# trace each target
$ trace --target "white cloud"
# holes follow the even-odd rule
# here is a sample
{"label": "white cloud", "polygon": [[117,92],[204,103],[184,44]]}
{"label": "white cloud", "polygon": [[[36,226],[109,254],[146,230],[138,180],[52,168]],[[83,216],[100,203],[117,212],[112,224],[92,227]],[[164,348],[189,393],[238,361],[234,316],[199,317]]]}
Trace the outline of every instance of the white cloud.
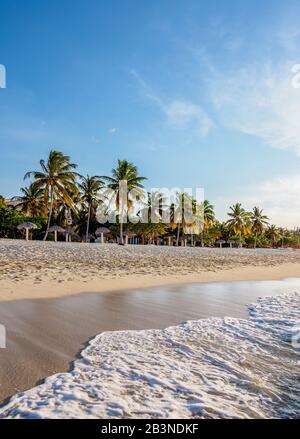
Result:
{"label": "white cloud", "polygon": [[293,88],[292,83],[293,75],[291,69],[293,64],[291,63],[277,70],[267,63],[262,67],[251,67],[242,69],[234,73],[219,74],[210,79],[210,93],[211,99],[217,111],[221,123],[228,128],[247,134],[256,136],[271,146],[276,148],[293,150],[300,155],[300,125],[299,121],[300,101],[300,90]]}
{"label": "white cloud", "polygon": [[114,128],[110,128],[108,131],[109,134],[114,134],[119,130],[117,128],[113,127]]}
{"label": "white cloud", "polygon": [[195,124],[196,128],[203,137],[207,136],[213,127],[213,122],[207,115],[200,106],[193,104],[193,103],[175,100],[172,100],[168,105],[164,106],[164,110],[170,124],[178,128],[188,128],[191,124]]}
{"label": "white cloud", "polygon": [[216,206],[225,220],[224,213],[228,211],[229,206],[238,201],[242,203],[246,209],[252,209],[254,205],[263,208],[271,222],[280,226],[293,228],[300,227],[300,199],[299,195],[300,181],[300,173],[295,175],[280,177],[265,181],[258,184],[247,187],[238,191],[235,195],[235,199],[227,197],[221,197],[216,200]]}
{"label": "white cloud", "polygon": [[92,137],[91,135],[91,139],[92,143],[96,144],[100,144],[101,142],[99,138],[93,135]]}
{"label": "white cloud", "polygon": [[188,129],[196,131],[201,137],[206,137],[212,129],[214,125],[212,120],[203,109],[200,105],[193,103],[188,100],[172,99],[164,99],[156,94],[135,70],[130,70],[130,73],[135,79],[139,85],[140,91],[143,97],[150,101],[160,109],[164,114],[170,126],[177,129]]}

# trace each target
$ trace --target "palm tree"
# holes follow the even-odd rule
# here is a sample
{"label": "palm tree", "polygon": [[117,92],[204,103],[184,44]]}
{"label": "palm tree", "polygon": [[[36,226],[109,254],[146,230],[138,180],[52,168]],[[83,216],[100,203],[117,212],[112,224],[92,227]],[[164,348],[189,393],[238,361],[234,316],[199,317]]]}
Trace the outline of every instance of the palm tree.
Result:
{"label": "palm tree", "polygon": [[147,223],[152,223],[152,220],[155,219],[154,223],[159,223],[162,219],[164,209],[168,207],[166,203],[166,198],[161,192],[157,191],[147,192],[147,200],[143,203],[144,207],[139,211],[138,215],[142,217],[143,221],[145,218]]}
{"label": "palm tree", "polygon": [[214,223],[215,219],[214,207],[213,206],[208,200],[204,200],[202,208],[203,222],[203,226],[201,232],[201,246],[204,247],[204,230],[208,228]]}
{"label": "palm tree", "polygon": [[243,207],[242,209],[241,203],[236,203],[236,204],[230,207],[230,212],[227,214],[230,218],[226,223],[230,230],[232,230],[239,238],[239,246],[242,247],[242,237],[243,235],[248,233],[250,229],[250,215],[248,211],[247,213]]}
{"label": "palm tree", "polygon": [[25,174],[24,179],[30,178],[32,175],[35,180],[34,185],[38,188],[42,189],[44,194],[45,210],[48,215],[47,229],[43,239],[46,240],[48,235],[53,211],[54,202],[58,200],[63,202],[69,209],[72,205],[72,198],[70,194],[78,192],[75,179],[78,174],[74,170],[76,169],[77,165],[70,162],[70,157],[63,154],[62,152],[51,150],[46,161],[42,159],[40,161],[41,171],[30,171]]}
{"label": "palm tree", "polygon": [[[116,209],[119,210],[120,208],[120,184],[123,180],[127,182],[127,186],[128,192],[134,190],[138,192],[142,196],[142,190],[143,186],[142,182],[147,179],[138,175],[138,170],[136,166],[126,160],[118,160],[118,167],[112,170],[112,176],[104,176],[102,177],[107,183],[108,188],[114,190],[116,197]],[[124,244],[123,233],[123,216],[124,212],[123,211],[119,217],[120,231],[120,238],[121,244]],[[127,193],[127,208],[130,208],[132,205],[132,200],[130,200]]]}
{"label": "palm tree", "polygon": [[271,242],[272,247],[274,247],[276,242],[280,239],[281,235],[279,230],[276,225],[270,225],[267,231],[267,235]]}
{"label": "palm tree", "polygon": [[87,240],[88,240],[90,223],[91,214],[92,206],[94,202],[97,198],[99,191],[103,188],[104,184],[100,176],[92,176],[86,175],[88,177],[80,176],[81,181],[78,185],[79,189],[81,192],[81,200],[87,204],[88,208],[87,218],[86,233]]}
{"label": "palm tree", "polygon": [[258,235],[262,234],[262,233],[264,229],[268,224],[268,220],[269,218],[265,215],[263,214],[263,210],[255,206],[252,211],[251,214],[252,229],[255,235],[254,248],[256,248]]}
{"label": "palm tree", "polygon": [[[181,224],[184,233],[187,229],[191,230],[196,228],[195,215],[197,212],[197,202],[192,196],[187,193],[183,192],[177,192],[176,197],[175,203],[171,205],[171,228],[175,223],[177,226],[177,231],[176,246],[179,246],[179,241],[181,228]],[[189,221],[190,215],[191,217]]]}
{"label": "palm tree", "polygon": [[40,215],[43,211],[43,190],[39,187],[32,183],[29,187],[21,187],[20,191],[23,195],[14,197],[11,199],[17,201],[16,208],[20,208],[20,210],[24,215],[35,217]]}

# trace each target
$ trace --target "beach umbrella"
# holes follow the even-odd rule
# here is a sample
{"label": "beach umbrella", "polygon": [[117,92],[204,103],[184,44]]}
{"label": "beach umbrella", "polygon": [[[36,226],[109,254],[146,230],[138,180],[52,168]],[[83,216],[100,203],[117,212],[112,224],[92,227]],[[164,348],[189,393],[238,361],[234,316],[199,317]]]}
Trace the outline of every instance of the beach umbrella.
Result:
{"label": "beach umbrella", "polygon": [[96,233],[97,236],[101,236],[101,244],[105,243],[104,242],[104,235],[110,232],[111,231],[107,228],[105,227],[101,227],[97,229],[95,233]]}
{"label": "beach umbrella", "polygon": [[84,234],[81,239],[83,243],[84,242],[89,242],[90,240],[94,240],[95,238],[95,236],[91,234],[85,235],[87,234]]}
{"label": "beach umbrella", "polygon": [[228,240],[227,242],[230,246],[230,248],[232,248],[232,244],[235,244],[237,242],[233,240]]}
{"label": "beach umbrella", "polygon": [[35,224],[31,222],[25,222],[17,226],[18,230],[24,230],[26,231],[25,236],[26,241],[28,241],[29,237],[29,230],[32,230],[37,228],[36,224]]}
{"label": "beach umbrella", "polygon": [[171,240],[175,238],[175,235],[173,234],[168,234],[170,235],[165,235],[164,238],[168,239],[168,246],[171,246]]}
{"label": "beach umbrella", "polygon": [[179,238],[179,240],[181,244],[181,246],[186,246],[187,241],[187,237],[185,236],[183,236]]}
{"label": "beach umbrella", "polygon": [[123,233],[123,234],[125,237],[125,244],[128,244],[128,240],[129,236],[134,236],[135,234],[129,230],[125,230]]}
{"label": "beach umbrella", "polygon": [[57,242],[57,233],[65,233],[65,229],[57,225],[55,225],[49,228],[49,233],[50,233],[54,232],[55,242]]}
{"label": "beach umbrella", "polygon": [[71,242],[71,237],[77,237],[76,233],[73,231],[69,229],[65,229],[64,234],[65,232],[66,237],[66,241],[67,243],[69,239]]}
{"label": "beach umbrella", "polygon": [[200,242],[200,238],[198,236],[194,236],[193,239],[192,246],[194,246],[195,247],[197,242]]}
{"label": "beach umbrella", "polygon": [[221,248],[223,247],[221,246],[227,242],[224,240],[217,240],[215,243],[219,245],[220,249]]}

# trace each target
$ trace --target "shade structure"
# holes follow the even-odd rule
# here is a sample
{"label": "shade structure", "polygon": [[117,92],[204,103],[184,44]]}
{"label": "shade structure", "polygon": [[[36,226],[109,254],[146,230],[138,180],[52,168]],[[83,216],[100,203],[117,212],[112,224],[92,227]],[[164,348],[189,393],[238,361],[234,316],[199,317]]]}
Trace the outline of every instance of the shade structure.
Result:
{"label": "shade structure", "polygon": [[173,234],[167,234],[169,235],[165,235],[164,238],[166,238],[168,241],[168,246],[171,246],[171,240],[175,238],[176,236]]}
{"label": "shade structure", "polygon": [[187,241],[187,237],[185,236],[181,236],[179,239],[179,241],[181,245],[182,246],[186,246]]}
{"label": "shade structure", "polygon": [[221,249],[223,247],[221,246],[227,242],[224,240],[216,240],[218,241],[214,242],[220,246]]}
{"label": "shade structure", "polygon": [[72,237],[77,237],[77,234],[73,231],[69,229],[65,229],[64,234],[65,232],[66,238],[66,242],[68,242],[68,240]]}
{"label": "shade structure", "polygon": [[104,235],[110,232],[111,231],[107,228],[105,227],[99,227],[96,231],[95,233],[97,236],[101,236],[101,242],[103,245],[104,241]]}
{"label": "shade structure", "polygon": [[18,230],[24,230],[26,231],[25,236],[26,241],[28,241],[29,237],[29,230],[32,230],[37,228],[36,224],[35,224],[31,222],[25,222],[17,226]]}
{"label": "shade structure", "polygon": [[110,230],[108,228],[104,227],[100,227],[95,231],[97,232],[95,232],[97,236],[101,235],[102,234],[106,234],[110,232]]}
{"label": "shade structure", "polygon": [[237,242],[238,241],[234,240],[231,239],[227,241],[227,245],[228,243],[231,249],[232,247],[232,246],[237,244]]}
{"label": "shade structure", "polygon": [[49,228],[49,233],[53,233],[54,231],[55,241],[56,243],[57,241],[57,233],[65,233],[65,229],[60,226],[56,225],[53,226]]}
{"label": "shade structure", "polygon": [[125,236],[125,244],[128,244],[128,240],[129,236],[134,236],[135,234],[135,233],[129,230],[125,230],[123,233],[123,236]]}
{"label": "shade structure", "polygon": [[135,233],[129,230],[125,230],[123,233],[124,236],[131,236],[135,235]]}
{"label": "shade structure", "polygon": [[82,235],[81,241],[82,240],[84,242],[90,241],[91,239],[95,239],[95,236],[91,234],[86,235],[87,234]]}

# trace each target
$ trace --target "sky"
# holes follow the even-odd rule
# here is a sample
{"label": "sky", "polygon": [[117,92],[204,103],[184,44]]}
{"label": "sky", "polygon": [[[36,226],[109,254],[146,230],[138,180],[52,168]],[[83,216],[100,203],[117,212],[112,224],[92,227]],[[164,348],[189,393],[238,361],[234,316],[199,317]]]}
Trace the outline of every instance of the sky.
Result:
{"label": "sky", "polygon": [[51,149],[58,149],[71,156],[82,174],[108,175],[119,159],[126,159],[136,164],[141,175],[148,177],[147,187],[188,188],[204,187],[205,195],[214,205],[218,216],[224,220],[231,204],[239,201],[249,210],[255,205],[263,208],[273,224],[291,227],[300,226],[300,88],[295,87],[295,65],[300,64],[300,1],[259,0],[151,0],[55,0],[44,2],[37,0],[0,0],[0,64],[6,68],[6,88],[0,88],[0,194],[9,197],[17,194],[20,187],[29,184],[23,181],[24,172],[38,169],[40,159],[45,158]]}

